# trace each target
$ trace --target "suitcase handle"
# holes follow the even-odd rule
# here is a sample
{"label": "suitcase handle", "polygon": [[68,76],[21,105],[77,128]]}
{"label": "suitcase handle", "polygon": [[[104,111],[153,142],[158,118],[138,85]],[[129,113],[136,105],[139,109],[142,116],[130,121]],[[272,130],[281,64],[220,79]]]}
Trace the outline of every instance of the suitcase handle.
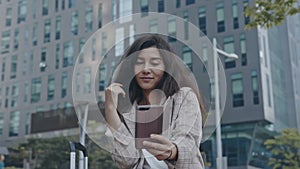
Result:
{"label": "suitcase handle", "polygon": [[85,164],[85,169],[88,169],[88,153],[86,147],[82,145],[82,144],[78,142],[74,142],[70,141],[69,143],[70,153],[70,169],[75,169],[76,152],[76,148],[77,149],[83,152]]}

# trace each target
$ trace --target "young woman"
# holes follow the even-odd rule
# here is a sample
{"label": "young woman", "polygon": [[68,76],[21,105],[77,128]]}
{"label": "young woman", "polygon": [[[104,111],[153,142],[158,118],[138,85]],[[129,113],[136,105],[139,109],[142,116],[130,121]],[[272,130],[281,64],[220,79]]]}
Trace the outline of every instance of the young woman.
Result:
{"label": "young woman", "polygon": [[[148,34],[140,37],[129,47],[121,59],[119,68],[111,83],[105,90],[105,116],[108,124],[110,136],[114,139],[112,143],[113,149],[112,156],[120,168],[164,168],[189,169],[204,168],[203,161],[199,151],[199,147],[202,135],[202,121],[205,111],[198,88],[191,74],[178,61],[180,60],[176,55],[172,53],[168,44],[161,36],[154,34]],[[152,141],[144,141],[143,144],[146,148],[141,150],[135,148],[135,121],[135,109],[137,105],[148,105],[151,104],[160,104],[164,106],[164,113],[169,120],[168,131],[161,135],[153,134],[151,136]],[[121,103],[121,98],[129,102]]]}

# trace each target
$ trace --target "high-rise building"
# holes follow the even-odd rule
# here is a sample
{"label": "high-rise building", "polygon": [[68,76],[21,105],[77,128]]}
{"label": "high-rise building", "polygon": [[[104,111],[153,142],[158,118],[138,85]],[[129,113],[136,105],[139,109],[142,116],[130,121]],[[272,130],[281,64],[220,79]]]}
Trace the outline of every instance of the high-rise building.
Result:
{"label": "high-rise building", "polygon": [[[300,52],[298,47],[300,43],[300,22],[299,15],[289,17],[283,25],[269,30],[258,27],[250,30],[243,29],[250,19],[244,16],[245,6],[254,4],[253,0],[206,1],[202,0],[114,0],[110,1],[100,0],[20,0],[16,1],[0,0],[0,26],[0,68],[1,72],[0,83],[0,145],[10,146],[18,143],[31,136],[49,137],[63,135],[70,135],[78,133],[78,125],[76,116],[74,112],[72,97],[72,79],[75,61],[82,63],[87,60],[92,63],[98,55],[106,55],[107,61],[99,66],[99,77],[95,90],[100,93],[97,100],[104,101],[101,95],[107,84],[107,77],[116,65],[115,61],[133,40],[135,31],[143,28],[155,33],[165,32],[170,36],[168,40],[177,53],[197,77],[208,73],[204,70],[210,66],[205,63],[201,64],[193,62],[195,55],[186,45],[174,43],[176,36],[180,33],[173,18],[168,18],[166,30],[158,27],[158,21],[154,19],[150,20],[148,25],[136,25],[130,18],[118,20],[123,26],[115,29],[114,36],[102,31],[101,38],[92,40],[93,44],[101,43],[101,50],[92,44],[91,53],[88,57],[79,54],[85,43],[96,30],[111,22],[123,16],[139,13],[146,18],[150,12],[166,13],[178,16],[198,27],[209,39],[216,38],[220,48],[229,53],[236,53],[239,57],[238,61],[221,57],[226,74],[227,86],[227,94],[222,121],[222,129],[223,155],[227,157],[228,168],[265,168],[269,155],[263,145],[263,141],[273,135],[274,131],[290,127],[300,127],[300,90]],[[212,169],[216,167],[216,140],[213,134],[206,142],[202,143],[201,150],[205,152],[205,158]],[[81,81],[84,86],[78,86],[78,90],[91,91],[91,69],[87,68],[82,71],[85,80]],[[204,95],[214,98],[213,81],[205,83],[207,90],[203,91]],[[110,41],[119,42],[111,53],[107,45]],[[189,39],[188,30],[179,30],[184,31],[185,39]],[[199,44],[204,55],[207,49]]]}

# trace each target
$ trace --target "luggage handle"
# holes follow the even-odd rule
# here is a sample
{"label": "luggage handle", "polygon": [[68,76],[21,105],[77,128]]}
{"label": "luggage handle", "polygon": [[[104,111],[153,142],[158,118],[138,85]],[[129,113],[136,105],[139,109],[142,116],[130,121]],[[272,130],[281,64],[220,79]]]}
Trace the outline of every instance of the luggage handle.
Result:
{"label": "luggage handle", "polygon": [[85,169],[88,169],[88,153],[86,147],[82,145],[82,144],[78,142],[74,142],[70,141],[69,143],[70,153],[70,169],[75,169],[76,153],[76,149],[77,149],[83,152],[84,158]]}

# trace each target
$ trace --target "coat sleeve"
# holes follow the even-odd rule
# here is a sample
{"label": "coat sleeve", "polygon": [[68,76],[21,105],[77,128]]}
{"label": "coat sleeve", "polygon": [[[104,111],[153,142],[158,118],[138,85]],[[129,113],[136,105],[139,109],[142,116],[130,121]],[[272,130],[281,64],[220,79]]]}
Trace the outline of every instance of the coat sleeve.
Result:
{"label": "coat sleeve", "polygon": [[177,116],[174,121],[172,134],[170,140],[177,145],[178,151],[178,157],[174,167],[180,169],[184,168],[185,169],[194,169],[192,168],[203,169],[204,165],[199,149],[200,143],[202,136],[202,127],[201,112],[199,104],[197,98],[195,94],[192,90],[188,90],[190,91],[184,92],[182,102],[178,104],[178,111]]}

